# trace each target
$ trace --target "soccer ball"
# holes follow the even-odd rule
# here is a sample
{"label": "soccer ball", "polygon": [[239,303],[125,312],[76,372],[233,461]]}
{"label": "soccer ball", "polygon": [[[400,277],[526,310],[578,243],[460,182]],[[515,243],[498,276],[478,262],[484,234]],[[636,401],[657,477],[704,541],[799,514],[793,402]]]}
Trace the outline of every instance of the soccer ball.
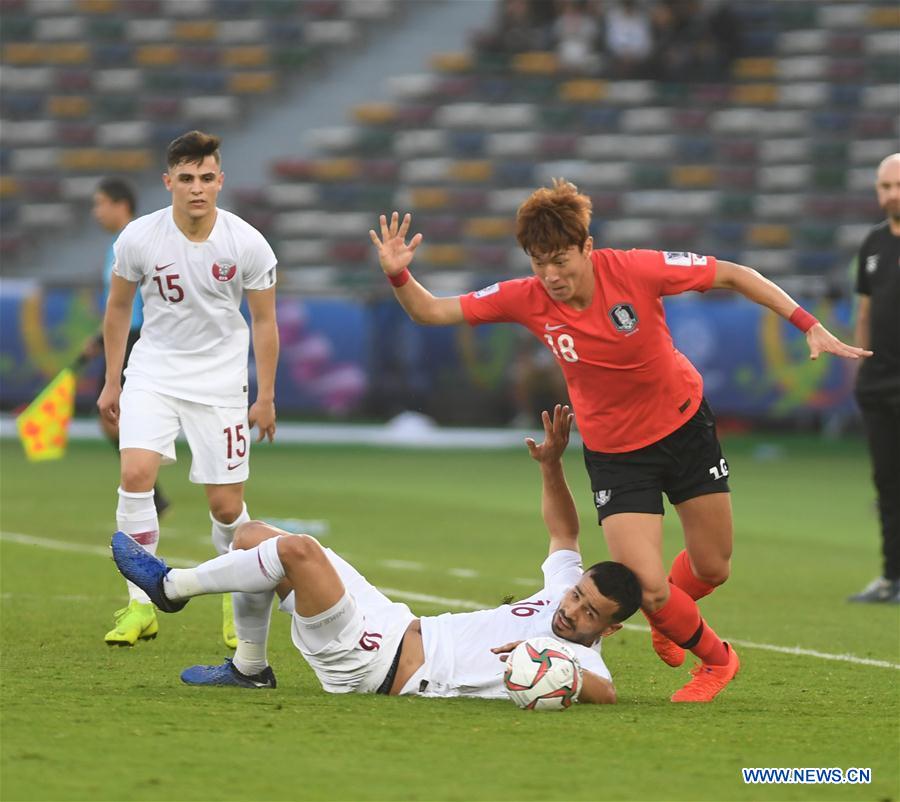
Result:
{"label": "soccer ball", "polygon": [[510,697],[520,708],[532,710],[561,710],[569,708],[578,698],[582,687],[582,671],[573,650],[562,642],[550,637],[535,637],[522,642],[508,655],[504,677],[504,685]]}

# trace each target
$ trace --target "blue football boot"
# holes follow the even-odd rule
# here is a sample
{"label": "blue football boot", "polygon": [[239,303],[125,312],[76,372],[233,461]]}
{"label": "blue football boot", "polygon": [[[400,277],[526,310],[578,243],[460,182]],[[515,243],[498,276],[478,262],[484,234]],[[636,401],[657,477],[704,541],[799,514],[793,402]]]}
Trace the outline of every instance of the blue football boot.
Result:
{"label": "blue football boot", "polygon": [[196,665],[184,670],[181,675],[182,680],[185,684],[200,686],[227,686],[254,689],[261,689],[265,688],[274,689],[276,685],[276,679],[272,669],[269,665],[260,673],[253,675],[246,675],[240,672],[234,665],[231,659],[226,657],[223,664],[214,666]]}
{"label": "blue football boot", "polygon": [[165,594],[163,585],[165,577],[170,570],[164,561],[151,554],[127,534],[117,530],[112,537],[111,546],[114,561],[122,575],[139,587],[146,593],[160,611],[172,613],[181,610],[190,599],[172,601]]}

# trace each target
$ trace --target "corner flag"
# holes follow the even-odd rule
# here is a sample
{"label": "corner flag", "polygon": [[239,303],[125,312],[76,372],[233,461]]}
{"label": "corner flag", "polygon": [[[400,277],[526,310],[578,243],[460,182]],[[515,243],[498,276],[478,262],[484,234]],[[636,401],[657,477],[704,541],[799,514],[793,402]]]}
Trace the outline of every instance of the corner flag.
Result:
{"label": "corner flag", "polygon": [[61,458],[65,453],[68,437],[68,428],[74,411],[75,389],[76,385],[75,374],[71,368],[65,368],[45,387],[37,397],[16,419],[17,428],[26,456],[30,461],[49,460]]}

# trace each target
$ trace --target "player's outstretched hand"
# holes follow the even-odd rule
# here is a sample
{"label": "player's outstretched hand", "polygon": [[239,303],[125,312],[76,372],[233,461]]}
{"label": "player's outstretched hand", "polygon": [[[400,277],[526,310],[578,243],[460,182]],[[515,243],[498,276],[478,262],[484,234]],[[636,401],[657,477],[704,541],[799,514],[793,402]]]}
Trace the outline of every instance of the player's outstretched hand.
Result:
{"label": "player's outstretched hand", "polygon": [[842,357],[854,360],[874,355],[872,351],[846,344],[829,332],[821,323],[817,323],[806,332],[806,336],[810,351],[810,359],[814,360],[824,353],[830,353]]}
{"label": "player's outstretched hand", "polygon": [[498,655],[500,660],[504,662],[508,659],[510,653],[523,641],[520,640],[507,643],[501,646],[491,648],[491,652]]}
{"label": "player's outstretched hand", "polygon": [[273,441],[276,429],[276,417],[274,401],[265,401],[257,400],[250,408],[248,414],[248,420],[251,430],[255,425],[259,425],[259,434],[256,440],[257,443],[261,442],[266,436],[271,443]]}
{"label": "player's outstretched hand", "polygon": [[406,238],[411,222],[411,215],[407,212],[400,223],[399,214],[395,211],[391,216],[389,225],[385,215],[379,216],[381,237],[373,230],[369,231],[370,238],[377,249],[382,270],[388,276],[394,276],[399,274],[411,264],[416,249],[421,242],[423,237],[422,233],[415,234],[407,245]]}
{"label": "player's outstretched hand", "polygon": [[113,385],[105,383],[97,402],[97,406],[102,417],[112,423],[118,426],[119,412],[119,401],[121,393],[121,386]]}
{"label": "player's outstretched hand", "polygon": [[552,418],[546,410],[541,415],[545,434],[544,441],[538,445],[533,438],[526,438],[525,442],[531,457],[539,462],[549,462],[558,461],[568,444],[571,425],[574,416],[570,411],[570,406],[557,404],[554,408]]}

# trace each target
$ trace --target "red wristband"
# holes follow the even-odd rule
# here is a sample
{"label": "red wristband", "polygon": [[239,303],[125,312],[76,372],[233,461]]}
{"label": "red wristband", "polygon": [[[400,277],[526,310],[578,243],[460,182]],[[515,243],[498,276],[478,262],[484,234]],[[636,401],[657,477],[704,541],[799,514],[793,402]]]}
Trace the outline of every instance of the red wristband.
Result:
{"label": "red wristband", "polygon": [[805,333],[811,328],[819,322],[814,316],[798,305],[789,318],[789,322],[801,331]]}
{"label": "red wristband", "polygon": [[392,276],[391,275],[387,276],[391,284],[396,288],[404,286],[411,278],[411,274],[408,268],[404,268],[400,273]]}

